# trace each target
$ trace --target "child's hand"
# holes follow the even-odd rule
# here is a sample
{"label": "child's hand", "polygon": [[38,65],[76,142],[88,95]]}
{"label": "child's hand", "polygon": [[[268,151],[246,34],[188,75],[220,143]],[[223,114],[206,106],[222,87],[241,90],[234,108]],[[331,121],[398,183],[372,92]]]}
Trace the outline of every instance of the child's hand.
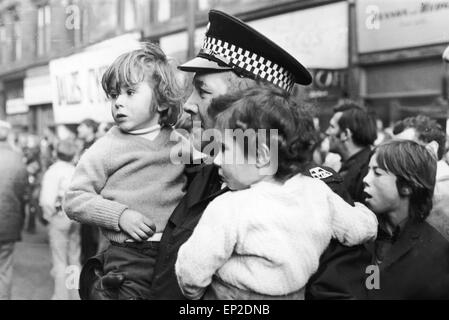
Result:
{"label": "child's hand", "polygon": [[156,229],[156,228],[153,222],[138,212],[130,209],[126,209],[120,217],[119,222],[119,227],[133,238],[134,240],[139,242],[147,239],[153,235]]}

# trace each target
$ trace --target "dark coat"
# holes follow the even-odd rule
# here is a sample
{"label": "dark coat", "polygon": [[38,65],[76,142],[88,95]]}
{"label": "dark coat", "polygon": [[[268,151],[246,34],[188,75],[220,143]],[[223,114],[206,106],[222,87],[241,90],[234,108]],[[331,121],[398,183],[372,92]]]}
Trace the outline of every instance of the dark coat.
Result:
{"label": "dark coat", "polygon": [[372,152],[370,148],[366,147],[343,162],[342,166],[339,173],[343,178],[344,182],[343,183],[349,194],[354,201],[361,202],[363,203],[365,199],[363,180],[368,172],[368,167],[370,159]]}
{"label": "dark coat", "polygon": [[349,248],[333,243],[332,259],[322,260],[319,271],[309,285],[306,299],[449,299],[449,242],[435,229],[426,222],[420,223],[407,222],[398,239],[391,247],[378,269],[379,288],[368,289],[366,283],[370,276],[374,276],[376,271],[368,271],[367,266],[374,266],[374,242],[363,245]]}
{"label": "dark coat", "polygon": [[[154,299],[185,299],[178,285],[174,268],[179,248],[191,235],[207,205],[217,196],[229,190],[228,188],[220,189],[221,185],[217,167],[210,165],[204,165],[194,168],[196,174],[189,186],[186,194],[171,216],[164,231],[160,244],[159,253],[154,273],[152,288],[152,295]],[[318,166],[312,164],[305,169],[304,174],[317,177],[321,175],[320,179],[325,182],[335,191],[345,197],[345,190],[342,186],[342,179],[332,169]]]}
{"label": "dark coat", "polygon": [[[398,239],[388,252],[379,269],[380,279],[380,290],[368,290],[368,299],[449,299],[449,242],[434,228],[426,222],[416,223],[409,221],[405,226]],[[367,248],[371,253],[373,246]]]}
{"label": "dark coat", "polygon": [[24,221],[25,196],[28,184],[27,171],[21,155],[13,151],[7,142],[0,142],[0,202],[0,243],[19,241]]}

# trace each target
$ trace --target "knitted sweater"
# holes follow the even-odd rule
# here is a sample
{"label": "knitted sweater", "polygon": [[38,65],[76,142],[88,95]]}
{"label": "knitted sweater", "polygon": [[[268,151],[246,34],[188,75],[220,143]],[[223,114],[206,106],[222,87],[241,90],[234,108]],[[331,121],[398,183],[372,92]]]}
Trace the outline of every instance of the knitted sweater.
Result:
{"label": "knitted sweater", "polygon": [[127,208],[138,211],[153,221],[156,226],[156,232],[162,232],[172,212],[184,194],[186,179],[183,172],[185,166],[171,163],[170,156],[180,145],[180,141],[169,141],[173,129],[163,128],[159,134],[153,141],[137,136],[124,133],[114,126],[105,136],[100,139],[85,152],[78,163],[70,186],[65,196],[64,209],[69,217],[80,222],[99,226],[110,241],[121,242],[131,238],[119,228],[119,220],[122,213]]}
{"label": "knitted sweater", "polygon": [[324,182],[298,174],[283,184],[271,182],[260,182],[245,190],[225,193],[212,201],[207,207],[191,237],[179,250],[175,270],[180,287],[187,298],[196,299],[201,297],[208,285],[214,286],[213,274],[221,282],[240,289],[266,295],[277,296],[289,294],[302,289],[318,267],[320,257],[333,236],[346,245],[355,245],[375,237],[377,233],[377,220],[375,214],[359,203],[353,208],[331,190]]}

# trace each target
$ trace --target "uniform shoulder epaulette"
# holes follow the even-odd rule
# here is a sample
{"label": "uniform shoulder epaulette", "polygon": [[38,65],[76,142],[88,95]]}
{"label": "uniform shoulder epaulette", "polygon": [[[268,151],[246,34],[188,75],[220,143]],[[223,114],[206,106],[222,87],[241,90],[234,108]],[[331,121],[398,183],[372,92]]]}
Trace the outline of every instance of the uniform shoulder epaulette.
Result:
{"label": "uniform shoulder epaulette", "polygon": [[312,178],[317,178],[322,180],[333,176],[334,174],[327,167],[326,169],[322,167],[318,166],[316,166],[308,169],[309,173]]}

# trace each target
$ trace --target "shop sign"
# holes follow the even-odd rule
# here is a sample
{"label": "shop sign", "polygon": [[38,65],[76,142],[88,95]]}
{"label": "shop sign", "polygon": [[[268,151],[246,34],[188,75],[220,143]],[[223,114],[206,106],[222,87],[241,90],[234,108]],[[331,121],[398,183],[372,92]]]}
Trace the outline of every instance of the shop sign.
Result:
{"label": "shop sign", "polygon": [[340,98],[347,90],[348,76],[347,69],[311,69],[310,71],[313,77],[313,81],[311,85],[305,88],[307,92],[309,98],[313,99],[320,98]]}
{"label": "shop sign", "polygon": [[140,47],[139,40],[140,34],[131,34],[123,35],[92,46],[79,53],[63,58],[51,61],[49,65],[52,90],[52,97],[55,120],[56,124],[74,123],[78,123],[87,118],[91,118],[98,121],[112,121],[110,109],[110,105],[102,88],[101,83],[101,79],[104,72],[111,63],[120,55]]}
{"label": "shop sign", "polygon": [[357,17],[358,49],[360,53],[364,53],[421,46],[444,43],[449,43],[449,0],[429,0],[425,1],[419,0],[357,0],[356,5]]}
{"label": "shop sign", "polygon": [[10,115],[14,114],[27,113],[29,110],[28,106],[25,102],[24,98],[16,98],[14,99],[8,99],[6,102],[6,114]]}

